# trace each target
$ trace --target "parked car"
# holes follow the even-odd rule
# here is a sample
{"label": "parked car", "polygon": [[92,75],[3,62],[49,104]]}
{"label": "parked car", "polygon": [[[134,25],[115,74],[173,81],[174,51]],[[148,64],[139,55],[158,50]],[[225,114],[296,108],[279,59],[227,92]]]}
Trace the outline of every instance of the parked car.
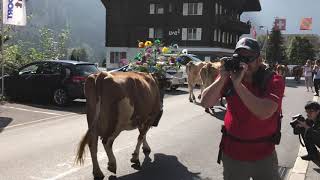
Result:
{"label": "parked car", "polygon": [[57,105],[61,106],[65,105],[72,100],[80,98],[84,98],[84,93],[83,88],[85,80],[88,75],[99,72],[98,68],[96,67],[94,63],[73,61],[69,60],[46,60],[44,61],[39,61],[28,64],[22,67],[8,76],[5,76],[5,83],[4,87],[5,95],[10,98],[17,99],[24,98],[22,99],[44,98],[50,100]]}
{"label": "parked car", "polygon": [[[166,72],[166,78],[168,82],[168,87],[166,88],[173,90],[175,90],[180,86],[178,85],[182,83],[176,82],[177,80],[176,76],[174,76],[177,72],[177,70],[173,69],[168,69]],[[108,72],[119,72],[117,71],[125,72],[132,71],[132,70],[129,65],[124,65],[126,66],[123,66],[117,69],[111,70]],[[181,72],[181,76],[182,78],[182,74]]]}

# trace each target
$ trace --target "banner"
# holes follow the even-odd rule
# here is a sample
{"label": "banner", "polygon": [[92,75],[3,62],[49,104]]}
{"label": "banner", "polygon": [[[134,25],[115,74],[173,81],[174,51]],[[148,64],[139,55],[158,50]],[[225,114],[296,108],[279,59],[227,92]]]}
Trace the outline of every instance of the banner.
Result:
{"label": "banner", "polygon": [[25,0],[3,0],[3,24],[8,24],[12,25],[25,26],[26,24],[26,7]]}
{"label": "banner", "polygon": [[274,24],[274,29],[277,30],[286,30],[286,19],[282,19],[276,18]]}
{"label": "banner", "polygon": [[311,30],[312,28],[312,18],[303,18],[301,21],[300,26],[300,30]]}

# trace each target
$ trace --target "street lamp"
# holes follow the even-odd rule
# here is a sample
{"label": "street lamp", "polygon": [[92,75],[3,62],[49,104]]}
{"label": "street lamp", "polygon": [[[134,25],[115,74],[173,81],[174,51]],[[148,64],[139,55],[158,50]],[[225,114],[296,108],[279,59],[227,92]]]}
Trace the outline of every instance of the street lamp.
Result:
{"label": "street lamp", "polygon": [[260,29],[266,29],[266,37],[264,43],[263,48],[265,48],[265,58],[268,63],[267,58],[267,46],[269,33],[268,28],[267,26],[259,26]]}

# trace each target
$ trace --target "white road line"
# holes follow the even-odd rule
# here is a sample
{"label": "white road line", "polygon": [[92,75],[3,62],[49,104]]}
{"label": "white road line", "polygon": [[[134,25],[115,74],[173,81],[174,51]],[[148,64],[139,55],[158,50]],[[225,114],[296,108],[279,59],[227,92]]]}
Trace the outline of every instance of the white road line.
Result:
{"label": "white road line", "polygon": [[[80,116],[79,114],[71,113],[67,113],[69,114],[60,115],[51,117],[45,118],[38,120],[25,123],[18,124],[10,126],[8,126],[2,129],[5,130],[10,129],[16,127],[27,125],[36,123],[45,121],[56,118],[65,117],[67,116],[72,117],[76,116]],[[70,115],[74,115],[75,116],[68,116]]]}
{"label": "white road line", "polygon": [[[57,180],[74,173],[84,168],[86,168],[92,165],[92,164],[91,160],[88,164],[84,165],[81,167],[75,167],[69,170],[59,174],[53,177],[49,178],[45,178],[44,180]],[[114,149],[114,153],[118,152],[123,150],[134,146],[135,144],[131,143],[133,144],[130,144],[126,146],[119,148],[115,150]],[[98,152],[98,161],[100,161],[106,158],[107,158],[107,157],[105,152]]]}
{"label": "white road line", "polygon": [[[300,157],[301,156],[307,154],[306,148],[300,145],[299,151],[298,153],[298,157],[297,157],[293,168],[292,169],[289,177],[288,180],[305,180],[306,175],[309,163],[309,161],[302,160]],[[318,102],[319,97],[314,95],[313,100],[314,101]]]}
{"label": "white road line", "polygon": [[40,111],[36,111],[27,109],[14,107],[8,106],[1,106],[1,108],[5,108],[18,110],[31,112],[40,113],[52,115],[64,115],[62,114],[54,113],[50,112]]}

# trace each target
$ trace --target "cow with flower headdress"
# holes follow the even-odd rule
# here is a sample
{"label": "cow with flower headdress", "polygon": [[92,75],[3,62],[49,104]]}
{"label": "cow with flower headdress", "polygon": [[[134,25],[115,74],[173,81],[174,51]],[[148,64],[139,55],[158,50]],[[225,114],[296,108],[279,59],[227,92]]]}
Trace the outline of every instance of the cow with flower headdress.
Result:
{"label": "cow with flower headdress", "polygon": [[[108,170],[116,174],[117,166],[116,159],[113,152],[112,147],[114,141],[121,131],[128,130],[139,129],[139,134],[136,146],[132,155],[131,162],[137,165],[140,165],[139,156],[141,144],[144,153],[147,154],[151,151],[146,138],[147,133],[152,126],[158,126],[163,110],[163,105],[164,89],[166,86],[166,82],[164,74],[165,69],[163,69],[171,63],[163,64],[156,63],[156,56],[160,54],[160,42],[157,41],[153,43],[147,41],[145,44],[139,43],[141,50],[137,55],[135,59],[130,62],[130,65],[133,70],[132,72],[102,72],[89,76],[85,83],[85,95],[87,100],[86,107],[88,130],[80,142],[77,155],[77,160],[81,165],[84,160],[84,154],[85,146],[88,145],[90,150],[93,168],[93,174],[96,179],[105,177],[101,170],[97,158],[97,146],[99,137],[100,137],[109,160],[108,165]],[[145,55],[150,52],[152,56]]]}

